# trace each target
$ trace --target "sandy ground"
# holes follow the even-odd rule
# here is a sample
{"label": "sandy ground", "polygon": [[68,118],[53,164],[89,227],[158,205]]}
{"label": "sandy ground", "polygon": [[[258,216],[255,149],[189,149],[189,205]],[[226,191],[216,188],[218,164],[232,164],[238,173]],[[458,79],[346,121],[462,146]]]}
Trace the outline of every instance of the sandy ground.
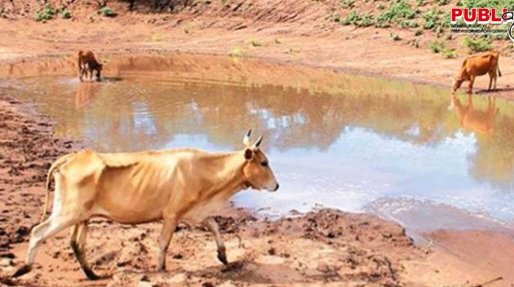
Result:
{"label": "sandy ground", "polygon": [[[204,228],[183,226],[176,234],[168,255],[169,273],[155,273],[159,224],[123,226],[100,220],[92,222],[87,256],[98,274],[113,276],[97,282],[85,281],[68,245],[68,234],[60,234],[46,243],[40,253],[37,268],[27,276],[14,280],[8,278],[25,255],[30,227],[39,221],[43,197],[43,184],[47,168],[57,156],[82,147],[80,143],[53,137],[51,119],[35,114],[31,107],[5,95],[0,96],[0,272],[2,283],[10,285],[51,286],[173,286],[181,285],[202,286],[293,285],[376,286],[513,286],[514,240],[511,234],[477,231],[438,231],[425,235],[432,243],[425,247],[415,246],[400,226],[368,215],[349,214],[331,210],[324,210],[274,222],[263,219],[258,220],[245,211],[228,207],[217,219],[221,224],[231,266],[225,267],[216,261],[214,240]],[[0,18],[0,61],[3,71],[8,70],[9,63],[19,63],[42,56],[73,55],[79,49],[91,49],[108,59],[107,54],[153,51],[181,52],[259,57],[267,60],[381,75],[446,86],[462,59],[447,60],[425,49],[417,49],[403,42],[391,42],[389,31],[371,28],[358,29],[337,25],[326,20],[330,8],[329,1],[320,1],[320,6],[311,5],[311,1],[269,1],[259,0],[250,5],[248,1],[230,2],[229,9],[198,6],[176,14],[121,13],[117,18],[102,18],[87,8],[77,10],[72,20],[57,19],[44,24],[22,17]],[[514,79],[514,62],[509,55],[499,60],[504,76],[498,80],[500,90],[492,95],[511,98],[510,84]],[[486,88],[487,78],[482,77],[477,82],[477,89]],[[433,37],[427,34],[422,46]],[[121,6],[115,6],[116,11],[123,11]]]}

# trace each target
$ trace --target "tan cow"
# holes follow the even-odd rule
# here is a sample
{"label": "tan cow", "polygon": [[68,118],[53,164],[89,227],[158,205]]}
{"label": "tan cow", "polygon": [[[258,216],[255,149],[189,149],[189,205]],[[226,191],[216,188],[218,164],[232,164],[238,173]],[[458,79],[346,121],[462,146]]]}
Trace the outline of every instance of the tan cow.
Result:
{"label": "tan cow", "polygon": [[458,73],[454,79],[452,86],[452,94],[454,94],[460,87],[464,81],[469,81],[468,92],[470,94],[472,93],[473,85],[476,77],[488,73],[490,78],[488,90],[491,90],[492,84],[494,80],[494,89],[496,89],[497,75],[497,70],[500,77],[502,76],[501,72],[499,68],[499,56],[500,56],[498,51],[491,51],[484,53],[480,54],[471,56],[465,59]]}
{"label": "tan cow", "polygon": [[245,148],[241,151],[226,153],[211,153],[194,149],[183,149],[129,153],[97,153],[90,151],[82,151],[66,155],[58,159],[51,167],[48,174],[44,218],[46,213],[50,180],[52,175],[55,181],[55,191],[53,209],[50,217],[35,227],[32,231],[25,264],[13,276],[20,276],[30,271],[35,259],[37,250],[42,242],[67,227],[73,227],[71,246],[87,278],[93,280],[99,278],[87,264],[84,251],[88,220],[93,217],[104,217],[120,223],[135,224],[163,220],[163,226],[159,240],[160,248],[158,268],[162,272],[166,267],[166,253],[176,226],[179,221],[202,222],[213,234],[216,240],[219,260],[227,265],[224,243],[221,238],[216,221],[208,215],[217,207],[236,193],[248,187],[259,190],[276,191],[279,187],[265,155],[259,148],[262,136],[251,146],[249,142],[250,131],[244,138]]}

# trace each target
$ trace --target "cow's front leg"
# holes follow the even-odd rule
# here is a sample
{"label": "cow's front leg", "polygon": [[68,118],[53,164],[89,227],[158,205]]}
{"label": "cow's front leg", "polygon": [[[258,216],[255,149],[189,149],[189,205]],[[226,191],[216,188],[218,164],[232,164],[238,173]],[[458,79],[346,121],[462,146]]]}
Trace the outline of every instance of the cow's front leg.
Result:
{"label": "cow's front leg", "polygon": [[214,218],[210,217],[209,217],[203,221],[203,223],[211,232],[215,238],[215,239],[217,246],[217,257],[223,264],[228,265],[228,263],[226,255],[226,250],[223,239],[222,238],[219,231],[219,227],[217,223]]}
{"label": "cow's front leg", "polygon": [[163,227],[161,233],[159,242],[160,246],[158,266],[159,271],[166,271],[166,254],[174,232],[177,224],[176,216],[171,216],[169,217],[165,217]]}
{"label": "cow's front leg", "polygon": [[474,83],[475,77],[471,77],[469,81],[468,90],[468,94],[471,95],[472,93]]}

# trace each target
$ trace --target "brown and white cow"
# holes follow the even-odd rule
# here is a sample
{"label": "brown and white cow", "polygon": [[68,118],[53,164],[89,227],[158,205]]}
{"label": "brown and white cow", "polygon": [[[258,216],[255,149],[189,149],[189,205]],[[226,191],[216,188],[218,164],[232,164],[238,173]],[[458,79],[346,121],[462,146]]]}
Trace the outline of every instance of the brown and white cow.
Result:
{"label": "brown and white cow", "polygon": [[81,82],[84,76],[88,77],[88,72],[90,81],[93,76],[93,72],[95,72],[96,81],[101,81],[101,73],[103,68],[103,64],[98,61],[92,51],[87,51],[85,52],[81,50],[78,53],[78,60],[79,78]]}
{"label": "brown and white cow", "polygon": [[[249,141],[250,131],[244,138],[245,149],[228,153],[210,153],[195,149],[182,149],[128,153],[98,153],[90,151],[82,151],[66,155],[54,162],[48,173],[46,199],[42,222],[32,230],[25,264],[12,276],[17,277],[29,272],[35,260],[37,251],[42,242],[67,227],[73,227],[71,246],[86,276],[91,280],[99,278],[91,269],[86,261],[84,249],[89,219],[93,217],[104,217],[120,223],[135,224],[163,220],[163,225],[159,240],[160,250],[158,262],[158,270],[165,271],[166,253],[178,221],[201,222],[212,232],[216,240],[219,260],[228,265],[225,250],[216,221],[208,215],[217,207],[236,193],[247,188],[261,190],[276,191],[279,187],[266,156],[259,148],[262,136],[252,145]],[[44,220],[48,203],[50,179],[53,175],[55,182],[55,192],[51,216]]]}
{"label": "brown and white cow", "polygon": [[472,93],[473,85],[476,77],[488,73],[490,78],[488,90],[491,90],[492,85],[494,80],[494,89],[496,89],[497,75],[498,71],[499,76],[502,76],[501,72],[499,68],[499,56],[500,56],[498,51],[491,51],[484,53],[480,54],[471,56],[465,59],[458,73],[455,77],[453,81],[452,88],[452,94],[454,94],[460,87],[464,81],[469,81],[468,92],[470,94]]}

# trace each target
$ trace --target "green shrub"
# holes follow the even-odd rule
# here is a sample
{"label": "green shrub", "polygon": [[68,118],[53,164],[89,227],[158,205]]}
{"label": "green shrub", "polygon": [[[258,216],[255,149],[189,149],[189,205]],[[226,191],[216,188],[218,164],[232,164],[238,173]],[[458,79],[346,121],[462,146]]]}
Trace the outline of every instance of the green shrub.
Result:
{"label": "green shrub", "polygon": [[99,12],[100,14],[106,17],[113,17],[117,16],[117,13],[111,8],[107,6],[103,7],[99,10]]}
{"label": "green shrub", "polygon": [[433,41],[429,44],[429,48],[430,48],[432,52],[437,54],[439,53],[447,59],[456,58],[457,55],[455,49],[453,49],[447,48],[445,42],[435,40],[437,41]]}
{"label": "green shrub", "polygon": [[473,53],[487,51],[491,50],[492,46],[492,40],[488,38],[482,37],[476,38],[474,39],[468,36],[464,38],[464,42],[465,46],[469,48],[469,50]]}
{"label": "green shrub", "polygon": [[52,7],[48,4],[47,3],[44,8],[36,13],[36,15],[35,20],[39,22],[44,21],[50,20],[54,18],[55,13]]}
{"label": "green shrub", "polygon": [[446,58],[449,59],[453,59],[457,57],[457,55],[455,49],[445,49],[442,51],[442,55]]}
{"label": "green shrub", "polygon": [[66,9],[64,9],[61,14],[61,17],[64,19],[70,19],[71,17],[72,16],[70,11]]}
{"label": "green shrub", "polygon": [[243,57],[246,53],[246,52],[243,47],[237,46],[235,47],[228,52],[229,56],[234,57]]}
{"label": "green shrub", "polygon": [[424,20],[424,25],[422,26],[426,29],[430,29],[435,30],[439,25],[439,19],[438,12],[436,8],[433,8],[427,11],[422,15]]}
{"label": "green shrub", "polygon": [[408,28],[417,28],[419,25],[416,21],[412,20],[404,20],[400,22],[400,26],[403,28],[407,27]]}
{"label": "green shrub", "polygon": [[403,39],[399,36],[400,35],[390,33],[390,37],[394,40],[392,41],[399,41]]}
{"label": "green shrub", "polygon": [[259,47],[263,45],[256,39],[252,39],[250,43],[253,47]]}
{"label": "green shrub", "polygon": [[355,25],[359,20],[360,22],[361,18],[356,11],[351,11],[342,21],[341,23],[344,25],[351,25],[349,24]]}
{"label": "green shrub", "polygon": [[341,23],[341,19],[339,14],[335,13],[330,16],[331,21],[339,23],[340,21]]}
{"label": "green shrub", "polygon": [[353,25],[359,27],[366,27],[371,26],[375,24],[375,21],[373,15],[369,13],[365,13],[361,15],[360,15],[355,11],[351,11],[341,22],[341,24],[346,25]]}
{"label": "green shrub", "polygon": [[436,41],[438,40],[430,42],[429,47],[433,53],[439,53],[443,52],[446,48],[445,43],[441,41]]}
{"label": "green shrub", "polygon": [[354,7],[354,0],[343,0],[340,2],[340,6],[345,9],[352,8]]}
{"label": "green shrub", "polygon": [[408,3],[403,0],[395,0],[390,6],[388,10],[387,10],[378,17],[378,22],[389,22],[398,23],[402,19],[414,19],[418,12],[411,7]]}
{"label": "green shrub", "polygon": [[357,24],[357,26],[362,27],[366,27],[374,25],[375,23],[373,16],[374,15],[368,14],[370,13],[366,13],[362,15],[361,19]]}

